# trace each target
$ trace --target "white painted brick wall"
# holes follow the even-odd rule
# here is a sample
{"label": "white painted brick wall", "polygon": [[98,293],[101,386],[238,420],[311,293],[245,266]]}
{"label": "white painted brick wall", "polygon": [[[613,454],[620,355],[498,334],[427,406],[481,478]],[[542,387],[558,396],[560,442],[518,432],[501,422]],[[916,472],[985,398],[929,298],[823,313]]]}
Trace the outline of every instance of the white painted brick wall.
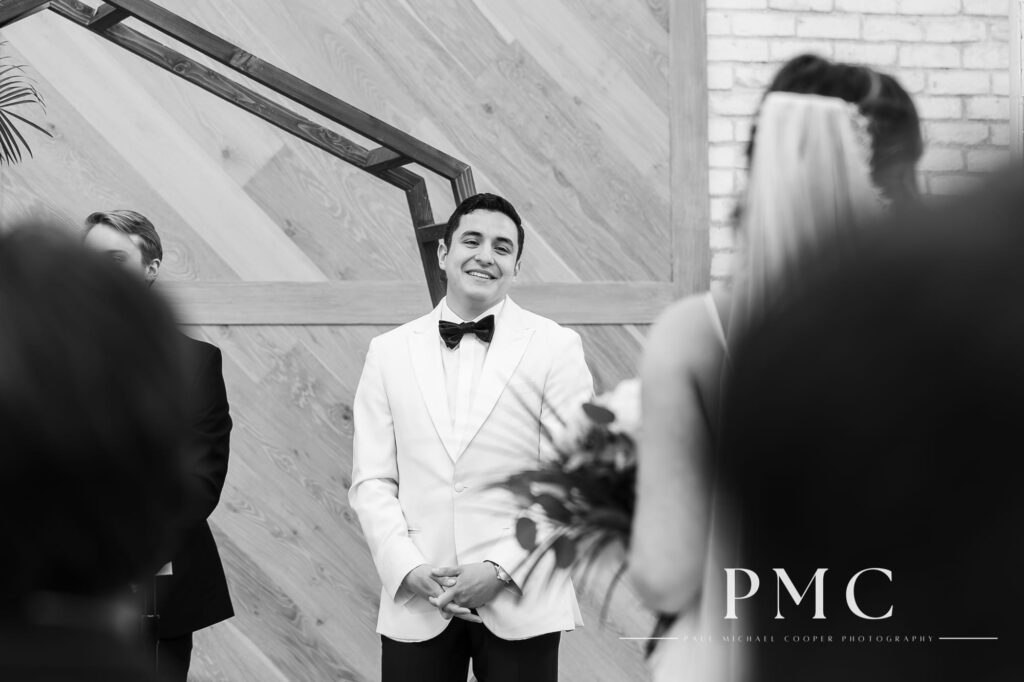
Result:
{"label": "white painted brick wall", "polygon": [[987,97],[974,97],[968,98],[966,104],[967,118],[973,120],[982,120],[1005,121],[1009,119],[1009,100],[1005,97],[989,96]]}
{"label": "white painted brick wall", "polygon": [[936,120],[958,120],[963,118],[963,98],[944,96],[919,96],[915,102],[919,114],[923,119]]}
{"label": "white painted brick wall", "polygon": [[849,12],[867,14],[877,13],[886,14],[899,14],[899,0],[835,0],[835,10],[842,12]]}
{"label": "white painted brick wall", "polygon": [[946,15],[952,15],[959,14],[961,10],[961,0],[902,0],[898,6],[900,14],[909,15],[929,15],[933,14]]}
{"label": "white painted brick wall", "polygon": [[707,7],[710,9],[722,8],[731,9],[766,9],[768,6],[767,0],[707,0]]}
{"label": "white painted brick wall", "polygon": [[810,11],[827,12],[832,10],[834,5],[833,0],[769,0],[768,5],[769,9],[774,9],[796,11]]}
{"label": "white painted brick wall", "polygon": [[963,0],[963,10],[964,14],[973,15],[985,15],[997,17],[1004,17],[1008,16],[1009,10],[1009,0]]}
{"label": "white painted brick wall", "polygon": [[835,60],[868,65],[896,76],[915,99],[922,119],[927,148],[919,168],[921,189],[928,195],[953,194],[970,187],[983,173],[1009,160],[1009,0],[708,0],[709,113],[712,275],[717,287],[729,277],[733,245],[731,222],[736,196],[746,182],[744,147],[749,138],[753,116],[764,90],[780,65],[790,58],[809,51]]}
{"label": "white painted brick wall", "polygon": [[852,15],[829,14],[831,15],[810,15],[799,18],[796,22],[796,35],[801,38],[856,39],[860,34],[860,19]]}

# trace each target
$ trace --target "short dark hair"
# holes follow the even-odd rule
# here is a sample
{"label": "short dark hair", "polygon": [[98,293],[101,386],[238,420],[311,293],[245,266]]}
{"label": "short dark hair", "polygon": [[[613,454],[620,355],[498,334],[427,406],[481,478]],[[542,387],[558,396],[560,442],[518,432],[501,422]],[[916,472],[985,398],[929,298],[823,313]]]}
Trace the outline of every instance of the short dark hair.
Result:
{"label": "short dark hair", "polygon": [[0,613],[17,607],[17,602],[33,591],[53,591],[96,596],[154,572],[162,560],[167,528],[179,508],[184,477],[180,449],[186,414],[178,334],[172,314],[160,298],[124,272],[71,238],[60,227],[38,222],[16,226],[10,233],[0,232],[0,383],[0,535],[12,550],[0,564]]}
{"label": "short dark hair", "polygon": [[500,196],[489,193],[479,193],[463,200],[452,214],[448,221],[443,241],[446,248],[450,248],[452,238],[458,227],[463,216],[474,211],[481,210],[497,212],[503,214],[513,221],[517,229],[518,245],[516,257],[517,262],[521,257],[525,238],[525,233],[520,216],[508,200]]}
{"label": "short dark hair", "polygon": [[[868,119],[872,145],[871,168],[873,181],[890,200],[901,204],[919,197],[915,169],[924,149],[919,117],[911,97],[895,78],[867,67],[830,61],[816,55],[804,54],[789,60],[776,74],[765,95],[778,91],[836,97],[857,105],[860,112]],[[755,152],[756,123],[747,149],[748,157]]]}
{"label": "short dark hair", "polygon": [[98,224],[108,225],[114,229],[125,234],[138,237],[140,242],[140,250],[146,265],[157,259],[163,260],[162,242],[152,222],[144,216],[137,212],[125,209],[117,209],[108,211],[94,212],[87,217],[85,222],[86,233]]}

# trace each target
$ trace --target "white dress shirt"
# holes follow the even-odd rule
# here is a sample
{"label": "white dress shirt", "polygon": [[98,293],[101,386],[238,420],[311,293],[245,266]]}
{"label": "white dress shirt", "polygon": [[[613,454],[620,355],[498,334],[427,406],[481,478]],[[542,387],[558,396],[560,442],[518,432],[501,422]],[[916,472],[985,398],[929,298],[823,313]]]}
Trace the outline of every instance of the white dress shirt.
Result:
{"label": "white dress shirt", "polygon": [[[441,345],[441,352],[447,398],[454,433],[459,434],[460,446],[464,436],[463,432],[468,420],[470,408],[473,402],[490,343],[482,342],[475,334],[465,334],[457,348],[449,349],[442,338],[438,337],[438,341]],[[472,320],[464,320],[450,309],[445,298],[441,303],[440,320],[459,324],[467,322],[475,322],[489,315],[494,315],[496,326],[504,305],[505,298]]]}

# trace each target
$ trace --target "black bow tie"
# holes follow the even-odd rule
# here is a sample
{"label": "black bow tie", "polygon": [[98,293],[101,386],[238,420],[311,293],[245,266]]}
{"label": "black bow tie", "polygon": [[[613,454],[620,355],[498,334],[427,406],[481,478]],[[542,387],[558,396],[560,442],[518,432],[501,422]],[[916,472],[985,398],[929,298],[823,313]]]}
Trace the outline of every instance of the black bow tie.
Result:
{"label": "black bow tie", "polygon": [[489,343],[494,335],[494,315],[489,315],[476,322],[469,322],[458,324],[442,320],[438,323],[440,335],[449,349],[454,349],[459,345],[464,334],[469,333],[475,334],[482,342]]}

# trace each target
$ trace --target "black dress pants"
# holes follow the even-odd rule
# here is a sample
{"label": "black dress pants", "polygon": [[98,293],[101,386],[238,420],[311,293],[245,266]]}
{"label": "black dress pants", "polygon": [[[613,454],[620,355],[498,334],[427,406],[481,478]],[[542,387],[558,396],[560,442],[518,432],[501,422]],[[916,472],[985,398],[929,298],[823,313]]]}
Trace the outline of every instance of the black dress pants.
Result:
{"label": "black dress pants", "polygon": [[400,642],[382,636],[382,682],[466,682],[470,660],[477,682],[557,682],[560,631],[522,640],[505,640],[494,635],[483,625],[453,617],[446,629],[436,637],[422,642]]}

